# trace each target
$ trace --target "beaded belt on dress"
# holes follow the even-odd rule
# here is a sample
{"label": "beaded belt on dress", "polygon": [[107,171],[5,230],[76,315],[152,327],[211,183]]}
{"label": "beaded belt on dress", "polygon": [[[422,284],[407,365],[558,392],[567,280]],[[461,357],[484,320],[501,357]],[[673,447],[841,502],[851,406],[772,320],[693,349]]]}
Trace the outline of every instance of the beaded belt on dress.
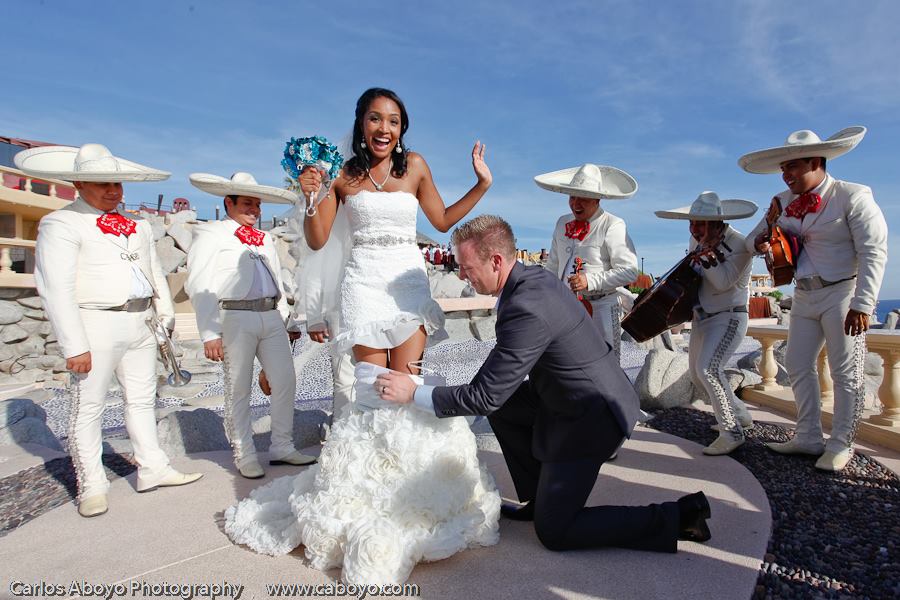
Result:
{"label": "beaded belt on dress", "polygon": [[370,236],[358,235],[353,237],[353,246],[394,246],[412,244],[416,244],[416,239],[413,237],[406,237],[386,234],[375,236]]}
{"label": "beaded belt on dress", "polygon": [[269,311],[275,309],[277,302],[276,298],[272,297],[267,297],[250,300],[223,300],[219,302],[220,307],[225,310],[239,310],[259,312]]}

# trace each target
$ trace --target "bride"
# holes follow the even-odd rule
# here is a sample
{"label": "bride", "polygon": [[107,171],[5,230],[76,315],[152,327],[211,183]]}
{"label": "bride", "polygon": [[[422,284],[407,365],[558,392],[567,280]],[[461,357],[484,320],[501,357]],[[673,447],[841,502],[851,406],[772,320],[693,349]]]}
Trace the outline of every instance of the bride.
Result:
{"label": "bride", "polygon": [[[317,464],[295,477],[282,477],[252,492],[250,497],[226,511],[226,532],[235,541],[264,554],[281,555],[302,544],[312,567],[321,570],[342,566],[342,579],[348,583],[399,583],[405,581],[417,562],[443,559],[467,547],[492,545],[498,541],[499,498],[492,477],[478,461],[474,438],[465,419],[441,419],[414,408],[381,405],[372,386],[375,373],[388,368],[414,376],[423,355],[427,335],[443,333],[443,313],[431,296],[423,258],[416,244],[416,218],[419,206],[435,228],[445,233],[473,208],[492,184],[491,173],[484,161],[484,145],[477,141],[471,153],[477,182],[460,200],[445,208],[423,156],[408,150],[403,139],[409,125],[406,109],[398,96],[388,89],[372,88],[358,99],[352,138],[353,153],[313,215],[305,218],[304,229],[309,248],[319,251],[333,234],[347,236],[341,240],[347,250],[339,292],[340,331],[330,340],[339,350],[351,348],[357,363],[356,407],[335,422]],[[298,179],[305,197],[319,192],[323,182],[319,171],[307,168]],[[310,332],[312,339],[324,342],[329,332]]]}

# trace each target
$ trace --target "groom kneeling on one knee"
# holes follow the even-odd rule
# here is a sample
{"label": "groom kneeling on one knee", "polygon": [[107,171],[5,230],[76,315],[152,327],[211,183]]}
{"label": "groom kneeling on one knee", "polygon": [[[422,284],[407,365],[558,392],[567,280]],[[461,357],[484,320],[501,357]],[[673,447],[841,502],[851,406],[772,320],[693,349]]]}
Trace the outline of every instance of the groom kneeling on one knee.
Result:
{"label": "groom kneeling on one knee", "polygon": [[486,414],[504,455],[519,499],[526,502],[522,507],[502,506],[502,515],[515,520],[533,520],[539,540],[551,551],[611,546],[675,553],[678,540],[706,541],[711,537],[706,521],[710,515],[710,506],[702,491],[673,501],[645,506],[584,506],[599,470],[631,432],[640,415],[638,398],[611,348],[567,286],[541,266],[527,267],[515,261],[515,240],[510,226],[498,216],[482,215],[458,227],[452,234],[461,276],[479,293],[497,296],[497,343],[470,384],[455,386],[416,386],[408,376],[394,372],[379,376],[375,385],[382,399],[431,411],[440,417]]}

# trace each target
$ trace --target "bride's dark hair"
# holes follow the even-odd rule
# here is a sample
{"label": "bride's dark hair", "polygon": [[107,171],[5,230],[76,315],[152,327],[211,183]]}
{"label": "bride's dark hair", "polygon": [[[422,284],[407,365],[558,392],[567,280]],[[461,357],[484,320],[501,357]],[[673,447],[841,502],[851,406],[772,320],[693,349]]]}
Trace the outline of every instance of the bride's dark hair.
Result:
{"label": "bride's dark hair", "polygon": [[407,161],[408,149],[402,137],[408,129],[409,124],[408,115],[403,102],[393,91],[383,88],[370,88],[363,93],[358,100],[356,106],[352,138],[352,148],[355,155],[345,164],[346,173],[352,178],[362,178],[370,166],[368,149],[362,146],[363,138],[363,120],[373,100],[380,97],[388,98],[397,104],[400,109],[401,121],[401,135],[398,143],[402,149],[402,153],[391,152],[391,174],[397,178],[403,177],[407,170]]}

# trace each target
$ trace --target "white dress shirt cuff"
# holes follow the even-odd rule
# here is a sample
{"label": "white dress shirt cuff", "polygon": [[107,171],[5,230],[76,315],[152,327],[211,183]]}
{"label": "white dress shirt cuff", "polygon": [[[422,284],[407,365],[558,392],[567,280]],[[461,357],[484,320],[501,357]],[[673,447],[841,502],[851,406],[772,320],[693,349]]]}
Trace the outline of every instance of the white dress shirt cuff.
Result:
{"label": "white dress shirt cuff", "polygon": [[414,396],[414,405],[421,410],[434,414],[434,407],[432,399],[432,393],[435,386],[427,385],[419,385],[415,391]]}

